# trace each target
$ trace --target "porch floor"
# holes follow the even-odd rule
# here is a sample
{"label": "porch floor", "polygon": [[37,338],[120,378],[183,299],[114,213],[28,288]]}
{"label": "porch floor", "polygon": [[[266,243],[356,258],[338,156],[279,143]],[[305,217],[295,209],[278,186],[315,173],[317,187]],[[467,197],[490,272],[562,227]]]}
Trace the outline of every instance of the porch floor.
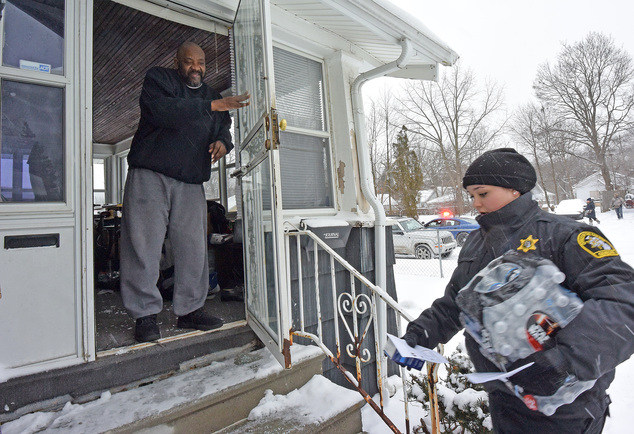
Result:
{"label": "porch floor", "polygon": [[[96,333],[96,344],[98,352],[137,344],[134,338],[135,321],[128,315],[123,305],[119,290],[105,289],[95,289]],[[245,309],[243,301],[221,301],[221,295],[217,294],[214,298],[206,301],[205,309],[209,314],[222,318],[226,324],[245,319]],[[176,328],[176,318],[172,310],[172,301],[165,301],[163,309],[158,315],[158,324],[163,338],[175,336],[191,332],[191,329]]]}

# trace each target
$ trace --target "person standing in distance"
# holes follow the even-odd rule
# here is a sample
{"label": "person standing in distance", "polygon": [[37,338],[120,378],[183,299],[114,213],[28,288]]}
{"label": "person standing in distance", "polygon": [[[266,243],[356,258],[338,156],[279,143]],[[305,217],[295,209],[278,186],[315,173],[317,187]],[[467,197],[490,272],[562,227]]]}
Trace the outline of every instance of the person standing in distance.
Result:
{"label": "person standing in distance", "polygon": [[220,94],[202,82],[206,72],[204,51],[194,42],[185,42],[178,48],[173,68],[152,67],[146,74],[140,98],[141,118],[128,155],[129,168],[124,191],[121,230],[121,293],[124,305],[130,316],[136,320],[135,339],[140,342],[154,341],[161,338],[156,315],[162,310],[163,302],[157,285],[162,246],[167,235],[173,250],[175,273],[173,307],[178,327],[209,330],[221,327],[224,321],[208,314],[203,308],[208,290],[208,274],[206,227],[206,201],[202,183],[210,178],[211,166],[233,148],[230,131],[231,121],[228,111],[248,106],[250,96],[247,92],[241,95],[222,98]]}
{"label": "person standing in distance", "polygon": [[617,219],[623,219],[623,205],[625,204],[625,200],[619,196],[619,195],[616,191],[613,196],[613,199],[611,204],[612,208],[613,209],[614,209],[617,215]]}
{"label": "person standing in distance", "polygon": [[598,224],[600,224],[600,222],[596,216],[596,212],[595,208],[596,208],[594,201],[592,198],[587,198],[586,202],[585,213],[585,214],[588,219],[588,223],[590,224],[594,221]]}

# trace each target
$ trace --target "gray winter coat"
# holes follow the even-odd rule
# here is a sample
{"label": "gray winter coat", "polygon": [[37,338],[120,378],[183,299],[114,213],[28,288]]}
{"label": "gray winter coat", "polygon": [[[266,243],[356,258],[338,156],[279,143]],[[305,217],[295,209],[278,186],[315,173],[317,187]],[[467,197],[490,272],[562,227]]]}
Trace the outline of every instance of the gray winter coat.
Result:
{"label": "gray winter coat", "polygon": [[625,200],[619,196],[615,197],[617,198],[613,198],[612,203],[611,202],[612,209],[615,209],[620,207],[624,205],[625,204]]}

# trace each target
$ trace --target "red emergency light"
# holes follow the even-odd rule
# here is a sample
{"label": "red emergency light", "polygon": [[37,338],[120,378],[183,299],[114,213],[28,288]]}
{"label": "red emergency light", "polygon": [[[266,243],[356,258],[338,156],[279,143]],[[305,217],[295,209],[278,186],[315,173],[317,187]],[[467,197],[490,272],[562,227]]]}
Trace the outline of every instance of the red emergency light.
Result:
{"label": "red emergency light", "polygon": [[440,214],[441,218],[449,218],[453,217],[453,213],[451,211],[447,210],[442,210]]}

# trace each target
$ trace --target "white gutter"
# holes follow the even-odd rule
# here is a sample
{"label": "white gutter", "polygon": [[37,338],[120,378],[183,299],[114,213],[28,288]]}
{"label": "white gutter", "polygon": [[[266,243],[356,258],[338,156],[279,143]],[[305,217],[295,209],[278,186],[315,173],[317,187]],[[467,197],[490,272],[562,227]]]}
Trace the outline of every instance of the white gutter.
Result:
{"label": "white gutter", "polygon": [[[369,155],[370,155],[365,134],[365,116],[361,91],[363,84],[372,79],[382,77],[393,71],[400,69],[406,66],[412,54],[411,44],[407,38],[400,41],[402,48],[401,56],[394,61],[359,75],[353,82],[351,92],[353,116],[356,134],[357,157],[359,164],[360,180],[362,193],[373,209],[375,214],[375,281],[377,286],[387,292],[386,283],[386,239],[385,231],[386,215],[382,204],[376,197],[372,180],[372,170]],[[375,337],[380,349],[379,353],[384,360],[382,366],[386,367],[387,363],[383,354],[387,331],[387,311],[385,301],[378,299],[377,304],[377,324],[379,335]],[[381,369],[381,375],[385,380],[387,373],[387,369]]]}

